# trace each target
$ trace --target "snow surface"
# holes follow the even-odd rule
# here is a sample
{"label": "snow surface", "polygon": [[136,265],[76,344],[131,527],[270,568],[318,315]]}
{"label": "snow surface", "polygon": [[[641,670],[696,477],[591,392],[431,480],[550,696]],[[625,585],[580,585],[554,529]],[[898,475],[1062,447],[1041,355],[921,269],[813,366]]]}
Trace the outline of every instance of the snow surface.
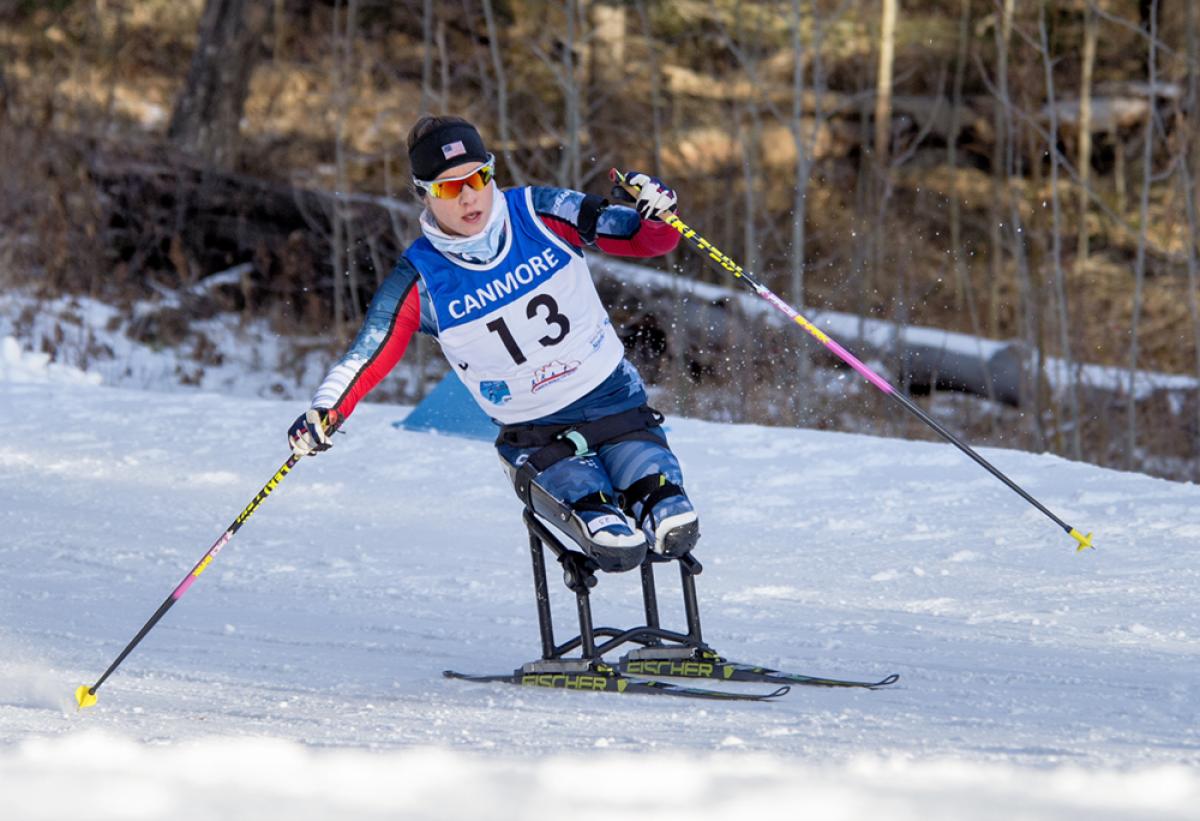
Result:
{"label": "snow surface", "polygon": [[[295,402],[104,387],[4,342],[0,388],[9,409],[0,464],[0,740],[0,816],[6,819],[274,818],[599,818],[708,819],[761,816],[850,818],[1196,818],[1200,797],[1200,618],[1197,600],[1200,488],[1013,451],[985,451],[991,460],[1070,523],[1096,532],[1098,550],[1077,554],[1063,533],[949,445],[671,419],[671,435],[702,517],[700,596],[706,639],[731,658],[817,674],[902,678],[895,688],[874,692],[796,688],[779,702],[733,704],[535,690],[444,681],[442,669],[501,672],[538,655],[537,625],[519,507],[488,444],[394,429],[402,407],[362,404],[331,452],[300,464],[99,692],[99,705],[78,713],[70,693],[96,678],[286,457],[283,432],[300,409]],[[641,608],[636,573],[603,577],[593,596],[597,624],[631,624]],[[667,626],[682,621],[674,574],[659,572],[660,601]],[[571,634],[571,600],[550,571],[559,637]]]}

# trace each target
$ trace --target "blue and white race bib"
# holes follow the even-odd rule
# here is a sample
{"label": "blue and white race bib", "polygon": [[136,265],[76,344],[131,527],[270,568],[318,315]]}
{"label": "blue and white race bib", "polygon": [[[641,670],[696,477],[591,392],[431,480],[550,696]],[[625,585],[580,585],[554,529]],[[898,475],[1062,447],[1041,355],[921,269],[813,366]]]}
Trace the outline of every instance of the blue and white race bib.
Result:
{"label": "blue and white race bib", "polygon": [[503,191],[508,203],[509,225],[504,247],[494,262],[482,266],[446,257],[422,237],[404,254],[421,275],[437,324],[437,336],[447,359],[483,410],[502,424],[518,423],[554,413],[589,392],[613,372],[624,356],[624,349],[597,294],[584,257],[545,227],[533,210],[530,188]]}

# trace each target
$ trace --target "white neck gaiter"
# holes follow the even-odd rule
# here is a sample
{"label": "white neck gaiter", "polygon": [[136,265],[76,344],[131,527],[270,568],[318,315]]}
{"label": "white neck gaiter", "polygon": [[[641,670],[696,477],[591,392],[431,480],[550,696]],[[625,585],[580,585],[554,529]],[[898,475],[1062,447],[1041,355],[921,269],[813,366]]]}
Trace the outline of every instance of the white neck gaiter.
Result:
{"label": "white neck gaiter", "polygon": [[459,258],[474,264],[485,264],[494,260],[503,248],[507,230],[508,218],[508,210],[505,196],[497,187],[493,192],[491,213],[483,230],[477,234],[470,236],[452,235],[442,230],[429,210],[425,209],[420,216],[420,226],[425,237],[442,253]]}

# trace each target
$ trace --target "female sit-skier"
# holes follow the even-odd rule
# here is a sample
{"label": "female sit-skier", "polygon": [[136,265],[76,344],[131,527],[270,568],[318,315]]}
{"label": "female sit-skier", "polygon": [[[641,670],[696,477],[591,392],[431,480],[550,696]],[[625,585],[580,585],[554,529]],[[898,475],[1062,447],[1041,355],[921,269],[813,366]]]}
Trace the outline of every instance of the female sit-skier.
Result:
{"label": "female sit-skier", "polygon": [[410,131],[407,142],[415,190],[425,207],[419,222],[423,235],[407,249],[375,295],[356,340],[319,385],[310,408],[289,429],[289,442],[295,455],[313,455],[330,447],[332,435],[360,401],[400,360],[414,331],[435,336],[452,368],[484,411],[500,426],[496,446],[522,500],[541,513],[547,496],[560,514],[551,518],[608,572],[639,567],[649,549],[669,558],[690,552],[699,535],[697,516],[683,488],[681,470],[661,428],[662,416],[648,407],[642,379],[631,364],[593,285],[583,247],[629,257],[654,257],[673,250],[680,235],[658,218],[676,207],[676,194],[658,179],[632,171],[626,175],[626,185],[639,192],[633,208],[571,190],[542,187],[498,189],[494,181],[495,162],[474,126],[460,117],[422,117]]}

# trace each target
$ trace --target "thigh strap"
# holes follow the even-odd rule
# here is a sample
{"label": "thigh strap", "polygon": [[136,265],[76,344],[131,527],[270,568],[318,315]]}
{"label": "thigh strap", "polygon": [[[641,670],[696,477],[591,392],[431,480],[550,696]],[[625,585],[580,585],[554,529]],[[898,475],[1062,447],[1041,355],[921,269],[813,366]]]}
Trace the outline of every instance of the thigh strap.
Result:
{"label": "thigh strap", "polygon": [[526,505],[530,504],[529,486],[536,476],[559,461],[572,457],[592,455],[602,446],[618,442],[639,439],[649,441],[662,442],[661,438],[650,433],[650,429],[660,426],[664,420],[662,413],[644,405],[632,410],[573,425],[511,425],[502,427],[496,441],[497,446],[504,445],[520,449],[537,448],[516,471],[514,483],[518,495]]}

